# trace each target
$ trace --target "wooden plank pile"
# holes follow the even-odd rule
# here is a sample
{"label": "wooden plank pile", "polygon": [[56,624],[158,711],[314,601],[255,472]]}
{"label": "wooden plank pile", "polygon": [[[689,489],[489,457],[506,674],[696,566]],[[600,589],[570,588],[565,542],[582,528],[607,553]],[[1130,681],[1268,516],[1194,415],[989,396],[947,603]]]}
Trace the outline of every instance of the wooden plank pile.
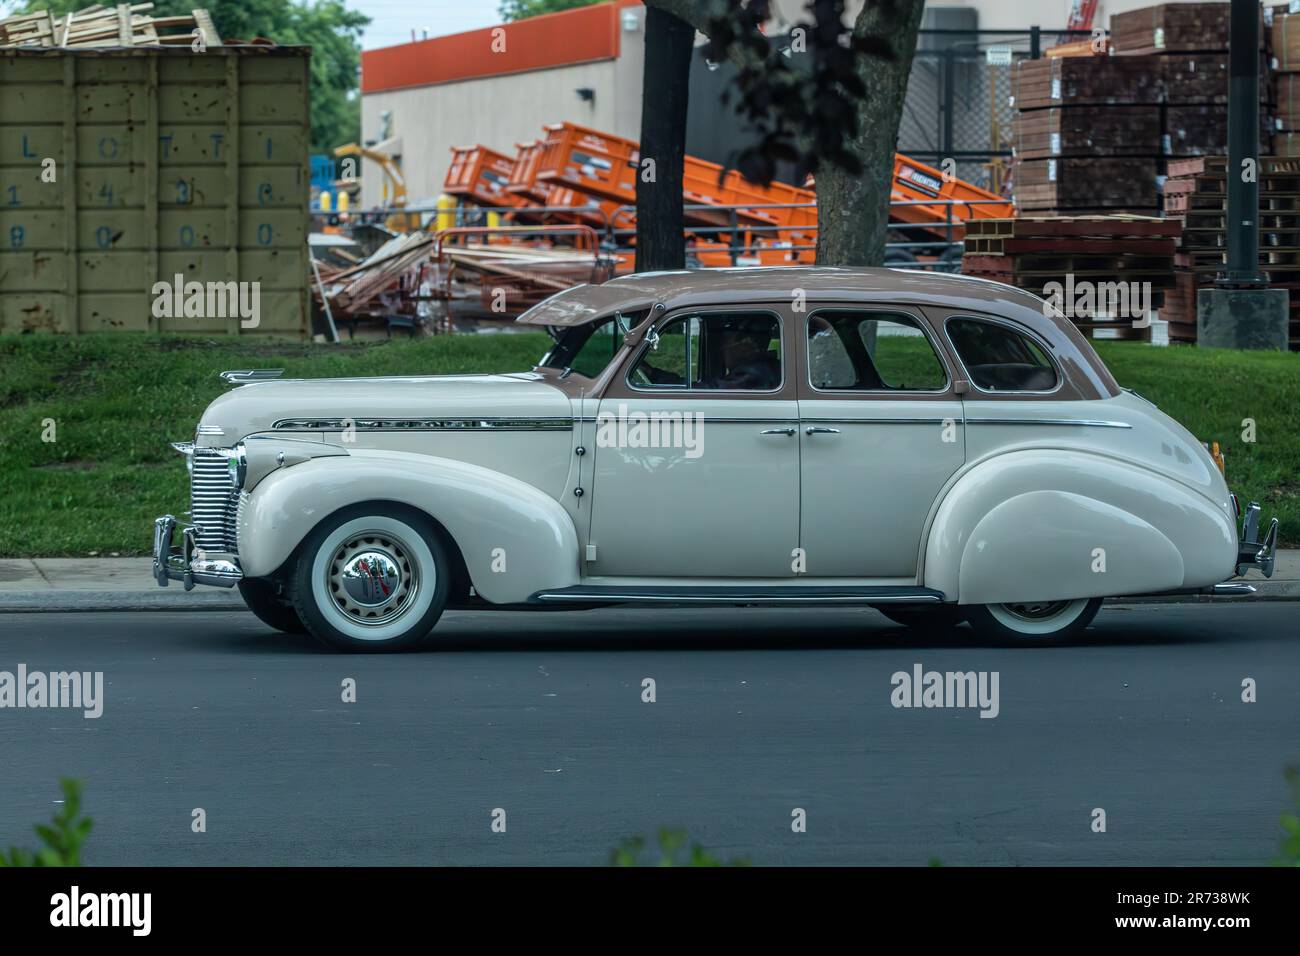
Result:
{"label": "wooden plank pile", "polygon": [[428,325],[427,331],[447,331],[449,326],[422,322],[423,317],[434,312],[420,305],[429,301],[479,303],[484,310],[511,315],[559,291],[584,283],[600,283],[612,277],[614,261],[590,251],[566,247],[532,246],[501,242],[452,243],[420,231],[393,237],[361,262],[343,269],[318,262],[321,283],[313,287],[313,295],[322,307],[327,302],[336,322],[347,323],[359,320],[402,320],[415,326]]}
{"label": "wooden plank pile", "polygon": [[[1226,263],[1227,165],[1226,157],[1206,157],[1171,162],[1165,188],[1168,213],[1183,218],[1180,247],[1175,258],[1175,291],[1166,297],[1160,317],[1169,322],[1170,341],[1196,341],[1196,293],[1199,288],[1211,285]],[[1300,157],[1262,157],[1259,165],[1259,268],[1267,274],[1271,287],[1290,289],[1291,311],[1290,339],[1292,350],[1300,349]]]}
{"label": "wooden plank pile", "polygon": [[1156,308],[1164,291],[1171,288],[1179,222],[1150,217],[1120,215],[970,220],[964,241],[962,273],[1001,281],[1040,295],[1050,294],[1048,287],[1056,282],[1073,308],[1063,310],[1087,336],[1099,338],[1143,339],[1150,335],[1145,316],[1117,315],[1104,308],[1078,307],[1085,300],[1074,291],[1123,284],[1131,304],[1146,298],[1150,309]]}
{"label": "wooden plank pile", "polygon": [[[1221,154],[1226,151],[1228,95],[1228,3],[1161,4],[1111,17],[1111,55],[1088,55],[1017,61],[1012,78],[1012,104],[1016,109],[1012,192],[1018,209],[1036,215],[1128,214],[1157,215],[1161,208],[1161,185],[1169,161],[1183,157]],[[1267,109],[1261,117],[1261,134],[1267,143],[1273,121]],[[1262,78],[1261,97],[1266,104],[1272,97],[1272,84]]]}
{"label": "wooden plank pile", "polygon": [[1300,14],[1292,15],[1287,12],[1289,7],[1265,9],[1266,19],[1271,14],[1271,23],[1267,32],[1270,47],[1273,84],[1275,130],[1273,138],[1273,153],[1282,156],[1300,156]]}
{"label": "wooden plank pile", "polygon": [[1187,3],[1166,3],[1112,15],[1110,22],[1110,46],[1118,55],[1137,55],[1157,53],[1193,52],[1228,49],[1230,28],[1229,3]]}
{"label": "wooden plank pile", "polygon": [[208,11],[201,9],[194,9],[189,16],[150,17],[147,13],[155,4],[147,2],[111,6],[93,5],[69,14],[52,14],[45,10],[0,19],[0,47],[89,48],[152,46],[191,46],[200,35],[206,47],[219,46],[222,42]]}

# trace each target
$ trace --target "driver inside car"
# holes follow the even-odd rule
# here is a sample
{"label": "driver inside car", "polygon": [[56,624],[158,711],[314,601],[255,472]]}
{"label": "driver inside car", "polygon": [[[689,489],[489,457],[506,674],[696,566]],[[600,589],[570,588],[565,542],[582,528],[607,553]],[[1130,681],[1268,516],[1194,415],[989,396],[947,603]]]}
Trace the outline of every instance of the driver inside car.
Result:
{"label": "driver inside car", "polygon": [[779,387],[781,380],[780,362],[768,349],[775,329],[766,318],[746,322],[728,323],[721,331],[720,351],[721,368],[707,384],[708,388],[770,390]]}

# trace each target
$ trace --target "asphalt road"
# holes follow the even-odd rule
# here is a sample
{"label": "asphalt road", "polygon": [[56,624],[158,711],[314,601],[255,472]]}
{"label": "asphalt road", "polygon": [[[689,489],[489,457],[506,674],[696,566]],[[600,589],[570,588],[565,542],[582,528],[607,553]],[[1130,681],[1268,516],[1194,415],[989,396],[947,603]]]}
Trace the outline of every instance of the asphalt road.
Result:
{"label": "asphalt road", "polygon": [[[763,864],[1073,864],[1259,864],[1275,854],[1288,795],[1282,768],[1300,757],[1300,603],[1114,606],[1104,609],[1082,645],[1065,648],[979,647],[965,628],[944,636],[909,634],[870,610],[703,610],[448,614],[428,653],[355,657],[326,653],[306,637],[281,635],[239,612],[0,614],[0,669],[104,671],[104,712],[97,720],[69,710],[0,709],[0,845],[35,843],[29,825],[54,813],[59,776],[81,777],[95,825],[84,855],[88,864],[603,864],[621,838],[678,826],[719,856]],[[982,720],[975,709],[901,709],[891,706],[891,675],[920,663],[926,670],[999,672],[999,714]],[[1257,681],[1258,702],[1241,702],[1241,681]],[[191,810],[206,810],[207,832],[191,832]],[[792,809],[806,810],[807,832],[791,832]],[[493,808],[506,810],[506,833],[491,832]],[[357,681],[356,703],[341,701],[344,678]],[[1106,833],[1092,833],[1093,808],[1106,811]],[[656,702],[641,702],[646,677],[655,680]]]}

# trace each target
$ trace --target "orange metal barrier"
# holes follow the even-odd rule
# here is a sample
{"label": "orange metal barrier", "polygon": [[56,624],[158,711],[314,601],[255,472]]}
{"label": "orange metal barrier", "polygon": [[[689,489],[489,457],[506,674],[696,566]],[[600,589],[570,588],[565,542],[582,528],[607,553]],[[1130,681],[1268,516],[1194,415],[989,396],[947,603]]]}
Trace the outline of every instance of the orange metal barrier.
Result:
{"label": "orange metal barrier", "polygon": [[[445,187],[448,193],[464,196],[481,205],[505,207],[518,219],[580,223],[596,227],[635,228],[636,179],[641,173],[638,142],[567,122],[545,126],[546,139],[519,144],[513,160],[483,147],[455,148]],[[738,261],[774,265],[814,262],[814,250],[791,248],[816,245],[817,214],[812,178],[802,188],[777,181],[765,186],[747,180],[737,171],[687,155],[683,172],[683,201],[690,207],[683,214],[688,227],[715,227],[729,231],[695,236],[692,249],[704,265],[732,265],[731,246],[742,248]],[[964,221],[977,218],[1007,218],[1015,215],[1011,203],[1002,197],[896,153],[891,192],[891,218],[895,223],[919,226],[946,240],[959,241],[964,234]],[[529,214],[529,207],[572,207],[572,211]]]}
{"label": "orange metal barrier", "polygon": [[514,164],[514,159],[483,146],[452,147],[452,160],[444,184],[444,191],[448,194],[467,198],[479,205],[495,207],[514,207],[528,204],[529,200],[507,189]]}

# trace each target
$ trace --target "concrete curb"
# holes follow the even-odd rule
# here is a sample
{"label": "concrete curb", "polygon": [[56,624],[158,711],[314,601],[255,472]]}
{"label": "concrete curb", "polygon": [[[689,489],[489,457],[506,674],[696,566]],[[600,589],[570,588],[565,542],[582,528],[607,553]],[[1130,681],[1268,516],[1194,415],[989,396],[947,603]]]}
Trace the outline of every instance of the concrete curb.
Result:
{"label": "concrete curb", "polygon": [[237,591],[196,590],[187,593],[179,585],[173,589],[144,592],[70,590],[14,591],[0,592],[0,613],[59,612],[150,611],[207,611],[248,610]]}

